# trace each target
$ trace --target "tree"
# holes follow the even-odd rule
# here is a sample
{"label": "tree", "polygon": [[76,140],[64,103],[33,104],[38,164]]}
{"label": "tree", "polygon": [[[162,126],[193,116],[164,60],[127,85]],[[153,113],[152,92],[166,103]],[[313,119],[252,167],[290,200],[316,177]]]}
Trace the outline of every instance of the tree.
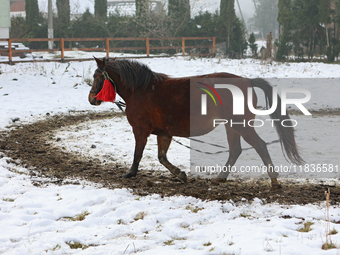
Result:
{"label": "tree", "polygon": [[338,56],[340,53],[340,35],[339,31],[340,23],[340,0],[334,0],[334,3],[333,8],[334,6],[333,13],[334,31],[333,30],[334,52],[334,57],[338,57]]}
{"label": "tree", "polygon": [[29,29],[33,30],[34,29],[38,26],[39,10],[38,4],[38,0],[26,0],[26,23]]}
{"label": "tree", "polygon": [[229,57],[236,58],[243,58],[244,53],[247,48],[248,44],[245,36],[246,34],[246,28],[243,21],[241,21],[237,16],[234,20],[232,30],[231,44],[229,49],[227,49],[227,51],[229,55]]}
{"label": "tree", "polygon": [[25,22],[25,18],[21,16],[16,16],[11,18],[11,25],[10,34],[10,38],[24,38],[28,36],[28,28]]}
{"label": "tree", "polygon": [[256,0],[257,4],[257,11],[253,19],[257,28],[261,30],[263,33],[265,35],[271,32],[275,35],[278,28],[277,17],[278,19],[278,0]]}
{"label": "tree", "polygon": [[327,42],[327,47],[329,47],[330,42],[329,40],[328,27],[331,22],[331,0],[321,0],[319,4],[319,18],[320,22],[324,24],[326,30]]}
{"label": "tree", "polygon": [[104,36],[105,32],[104,27],[100,19],[96,19],[90,12],[88,8],[82,15],[82,16],[74,21],[72,25],[73,36],[76,37],[100,37]]}
{"label": "tree", "polygon": [[[26,33],[22,34],[26,37],[35,38],[46,38],[47,36],[47,19],[45,18],[39,13],[38,2],[37,0],[26,0]],[[29,47],[37,49],[40,48],[45,48],[47,43],[43,42],[29,42],[25,44],[25,45]],[[11,30],[15,30],[16,29],[13,25],[11,29]],[[17,27],[22,30],[22,27]],[[11,34],[15,34],[14,32],[12,33],[11,31]]]}
{"label": "tree", "polygon": [[320,54],[324,54],[324,49],[329,42],[328,36],[328,27],[326,24],[330,22],[330,2],[327,0],[279,0],[279,9],[278,20],[283,29],[282,30],[280,43],[277,56],[278,60],[283,59],[288,55],[289,46],[288,46],[291,41],[295,55],[299,58],[303,58],[306,53],[310,61],[318,50]]}
{"label": "tree", "polygon": [[257,53],[257,51],[258,45],[254,42],[256,42],[256,40],[254,32],[252,32],[248,40],[249,44],[249,46],[251,49],[252,53],[252,57],[256,57]]}
{"label": "tree", "polygon": [[293,18],[292,27],[293,31],[292,36],[292,40],[294,44],[294,49],[304,49],[307,54],[309,60],[313,58],[316,49],[317,43],[320,43],[322,37],[325,37],[324,28],[320,25],[319,16],[319,6],[320,2],[325,0],[294,0],[292,3]]}
{"label": "tree", "polygon": [[168,13],[170,25],[172,31],[174,36],[184,30],[186,26],[190,20],[190,0],[169,0],[168,3]]}
{"label": "tree", "polygon": [[147,15],[145,15],[146,13],[149,9],[149,5],[148,0],[136,0],[136,17],[141,18],[145,17]]}
{"label": "tree", "polygon": [[282,61],[286,59],[287,58],[289,54],[290,48],[288,44],[290,40],[291,36],[291,32],[293,15],[292,13],[291,6],[291,0],[278,0],[278,14],[277,21],[279,22],[279,26],[281,27],[280,31],[281,31],[276,60]]}
{"label": "tree", "polygon": [[190,19],[190,1],[188,0],[169,0],[168,5],[168,12],[169,16],[172,16],[179,19],[183,19],[187,20]]}
{"label": "tree", "polygon": [[[340,26],[340,0],[334,0],[334,5],[335,9],[334,14],[334,21],[337,27],[339,28]],[[337,39],[339,39],[338,37]]]}
{"label": "tree", "polygon": [[69,0],[57,0],[57,5],[58,17],[55,23],[56,24],[55,28],[56,30],[56,34],[60,37],[68,37],[69,32],[68,31],[68,30],[70,26],[70,4]]}
{"label": "tree", "polygon": [[234,22],[236,17],[234,2],[234,0],[221,0],[220,5],[220,16],[225,26],[227,37],[227,47],[228,49],[231,45],[231,38],[233,27]]}
{"label": "tree", "polygon": [[98,19],[103,20],[107,20],[107,0],[95,0],[95,6],[94,4],[95,13],[95,17]]}
{"label": "tree", "polygon": [[320,0],[319,11],[319,16],[320,22],[324,25],[326,32],[325,30],[326,36],[326,55],[329,62],[333,62],[334,61],[336,56],[339,55],[339,43],[337,39],[335,37],[335,31],[333,31],[334,36],[332,39],[331,29],[332,31],[331,24],[333,22],[334,22],[334,26],[333,30],[335,30],[335,24],[337,23],[336,18],[336,13],[337,8],[333,11],[331,5],[333,1],[334,3],[334,7],[339,7],[340,7],[340,6],[336,4],[340,1],[323,0],[321,2]]}

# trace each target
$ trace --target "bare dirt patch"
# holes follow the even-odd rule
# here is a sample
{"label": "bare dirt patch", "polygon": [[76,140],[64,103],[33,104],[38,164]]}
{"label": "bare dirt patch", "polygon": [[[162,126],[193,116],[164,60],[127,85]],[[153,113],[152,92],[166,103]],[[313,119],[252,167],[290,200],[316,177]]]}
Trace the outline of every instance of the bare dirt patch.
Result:
{"label": "bare dirt patch", "polygon": [[165,196],[181,195],[191,196],[205,200],[232,200],[237,202],[244,198],[251,200],[256,197],[269,202],[277,202],[285,204],[301,204],[321,202],[325,200],[325,192],[329,187],[331,190],[331,203],[336,204],[340,202],[340,185],[308,184],[299,184],[291,182],[283,182],[283,188],[275,191],[270,189],[270,183],[268,179],[260,179],[253,181],[230,181],[216,185],[207,179],[189,178],[188,183],[183,183],[178,179],[166,173],[144,169],[134,178],[126,179],[121,176],[129,169],[116,162],[108,162],[102,163],[96,159],[66,152],[52,146],[48,140],[53,139],[52,132],[64,126],[76,125],[89,120],[96,120],[115,117],[122,117],[122,114],[113,112],[95,113],[87,112],[75,114],[53,116],[41,121],[26,125],[16,125],[9,131],[0,132],[0,151],[10,158],[12,163],[23,165],[29,169],[31,176],[45,177],[43,181],[33,181],[35,185],[42,185],[53,183],[63,185],[68,179],[85,180],[100,184],[108,188],[128,188],[133,190],[134,194],[142,196],[156,193]]}

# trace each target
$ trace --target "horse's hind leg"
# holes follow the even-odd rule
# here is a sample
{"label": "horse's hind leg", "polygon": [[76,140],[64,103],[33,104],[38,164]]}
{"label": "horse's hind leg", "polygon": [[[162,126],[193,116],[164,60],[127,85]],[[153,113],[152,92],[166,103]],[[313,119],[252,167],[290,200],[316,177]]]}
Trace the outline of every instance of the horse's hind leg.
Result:
{"label": "horse's hind leg", "polygon": [[185,182],[187,181],[187,177],[185,173],[178,168],[171,164],[168,160],[166,155],[171,142],[172,138],[171,136],[159,135],[157,136],[158,150],[158,156],[159,162],[167,168],[172,174],[176,176],[180,179]]}
{"label": "horse's hind leg", "polygon": [[261,158],[265,166],[267,166],[267,172],[270,178],[271,178],[271,182],[272,188],[281,188],[281,186],[277,180],[278,174],[278,173],[274,171],[274,167],[265,142],[259,137],[254,128],[250,127],[246,127],[239,130],[238,130],[241,135],[247,143],[248,143],[254,148]]}
{"label": "horse's hind leg", "polygon": [[229,156],[226,164],[227,170],[228,171],[223,171],[219,174],[217,178],[221,178],[226,179],[228,176],[230,172],[230,170],[237,160],[240,155],[242,151],[240,139],[240,135],[234,130],[228,126],[226,125],[227,136],[229,147]]}

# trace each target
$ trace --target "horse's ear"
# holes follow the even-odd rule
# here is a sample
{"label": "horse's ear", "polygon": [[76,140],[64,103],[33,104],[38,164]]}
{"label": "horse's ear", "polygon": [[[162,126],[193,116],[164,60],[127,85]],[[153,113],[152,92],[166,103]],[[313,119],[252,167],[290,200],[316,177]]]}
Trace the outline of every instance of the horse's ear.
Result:
{"label": "horse's ear", "polygon": [[94,58],[97,64],[98,68],[103,69],[105,65],[105,62],[104,61],[99,59],[95,57]]}

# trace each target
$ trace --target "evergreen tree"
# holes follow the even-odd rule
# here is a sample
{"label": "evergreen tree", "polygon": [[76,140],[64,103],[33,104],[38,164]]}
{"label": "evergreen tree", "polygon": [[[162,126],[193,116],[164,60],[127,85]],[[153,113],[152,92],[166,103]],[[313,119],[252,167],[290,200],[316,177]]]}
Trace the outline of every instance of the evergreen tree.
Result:
{"label": "evergreen tree", "polygon": [[38,24],[39,13],[38,0],[26,0],[26,21],[27,25],[30,30],[33,30],[37,28]]}
{"label": "evergreen tree", "polygon": [[321,22],[327,27],[331,22],[331,0],[321,0],[319,3],[319,18],[320,22]]}
{"label": "evergreen tree", "polygon": [[222,31],[220,22],[219,21],[219,15],[217,12],[213,14],[207,11],[203,13],[202,12],[195,16],[193,20],[194,25],[192,30],[190,32],[189,36],[197,36],[199,33],[199,36],[205,37],[216,36],[217,43],[218,41],[219,43],[221,39],[220,37],[221,31]]}
{"label": "evergreen tree", "polygon": [[[94,15],[88,10],[90,9],[86,9],[86,11],[78,18],[72,21],[70,31],[72,37],[79,38],[90,37],[94,38],[99,37],[107,37],[107,34],[101,20],[96,19]],[[92,47],[96,46],[101,45],[101,47],[105,47],[105,42],[82,42],[82,44],[86,47]]]}
{"label": "evergreen tree", "polygon": [[278,0],[278,15],[277,20],[284,30],[290,30],[293,17],[292,8],[292,0]]}
{"label": "evergreen tree", "polygon": [[95,17],[98,19],[103,20],[107,20],[107,0],[95,0],[94,8],[95,10]]}
{"label": "evergreen tree", "polygon": [[294,0],[292,4],[293,17],[293,21],[292,25],[294,30],[292,34],[292,40],[294,44],[294,49],[299,51],[305,49],[308,59],[312,59],[315,53],[315,50],[318,42],[320,42],[321,37],[325,36],[324,28],[320,25],[319,16],[319,6],[320,2],[325,0]]}
{"label": "evergreen tree", "polygon": [[173,16],[175,18],[179,19],[183,19],[187,20],[190,19],[190,1],[188,0],[169,0],[168,5],[168,10],[169,16]]}
{"label": "evergreen tree", "polygon": [[246,28],[242,20],[237,17],[236,17],[233,22],[232,39],[230,49],[228,49],[229,56],[233,58],[243,58],[244,53],[247,48],[248,44],[245,36],[246,34]]}
{"label": "evergreen tree", "polygon": [[[46,38],[47,36],[47,19],[43,17],[39,11],[38,5],[38,1],[36,0],[26,0],[26,25],[27,31],[25,37],[36,38]],[[47,44],[44,42],[30,42],[26,44],[26,45],[31,48],[36,49],[42,48],[46,48]],[[12,27],[12,29],[16,29],[14,28]]]}
{"label": "evergreen tree", "polygon": [[332,35],[329,30],[332,19],[331,14],[335,13],[332,13],[331,4],[331,0],[321,0],[319,6],[319,17],[320,23],[321,23],[325,26],[326,40],[326,53],[328,61],[333,62],[335,57],[334,52],[335,45],[333,44]]}
{"label": "evergreen tree", "polygon": [[334,57],[336,57],[337,58],[340,53],[340,35],[339,31],[340,25],[340,0],[334,0],[334,4],[333,6],[335,7],[333,11],[334,15],[333,21],[335,26],[334,25],[335,31],[333,31],[334,47]]}
{"label": "evergreen tree", "polygon": [[56,34],[60,37],[68,37],[68,30],[70,26],[70,4],[69,0],[57,0],[57,4],[58,18],[56,24]]}
{"label": "evergreen tree", "polygon": [[172,28],[170,28],[174,31],[173,34],[176,35],[177,33],[181,33],[181,31],[183,31],[190,20],[190,0],[169,0],[168,3],[168,15],[170,19],[170,24]]}
{"label": "evergreen tree", "polygon": [[334,14],[334,21],[337,27],[339,28],[340,26],[340,0],[334,0],[334,5],[335,9]]}
{"label": "evergreen tree", "polygon": [[228,49],[231,45],[231,40],[233,28],[233,26],[236,16],[234,3],[236,2],[233,0],[221,0],[220,5],[220,16],[222,21],[225,26],[227,37],[227,47]]}
{"label": "evergreen tree", "polygon": [[337,41],[332,38],[330,25],[332,22],[332,18],[337,9],[333,10],[332,5],[336,7],[336,3],[340,0],[279,0],[279,8],[278,21],[282,27],[281,34],[281,38],[277,55],[278,60],[282,60],[288,55],[289,47],[288,48],[289,42],[292,42],[295,55],[299,58],[303,58],[306,53],[309,59],[312,59],[316,52],[320,54],[324,54],[326,48],[326,53],[330,62],[337,54]]}
{"label": "evergreen tree", "polygon": [[25,18],[19,15],[19,16],[12,17],[11,20],[10,38],[24,38],[28,37],[28,34],[29,30],[25,21]]}
{"label": "evergreen tree", "polygon": [[252,57],[256,57],[257,54],[257,50],[258,46],[255,42],[256,42],[256,40],[254,32],[252,32],[248,40],[249,44],[250,49],[251,47],[252,53]]}
{"label": "evergreen tree", "polygon": [[291,6],[292,2],[292,0],[278,0],[278,15],[277,22],[278,20],[280,27],[281,25],[281,31],[280,38],[276,59],[280,61],[284,60],[288,56],[290,49],[289,45],[288,44],[290,40],[291,36],[292,23],[293,15]]}
{"label": "evergreen tree", "polygon": [[175,16],[179,19],[183,19],[187,21],[190,19],[190,1],[188,0],[169,0],[169,12],[170,14]]}

